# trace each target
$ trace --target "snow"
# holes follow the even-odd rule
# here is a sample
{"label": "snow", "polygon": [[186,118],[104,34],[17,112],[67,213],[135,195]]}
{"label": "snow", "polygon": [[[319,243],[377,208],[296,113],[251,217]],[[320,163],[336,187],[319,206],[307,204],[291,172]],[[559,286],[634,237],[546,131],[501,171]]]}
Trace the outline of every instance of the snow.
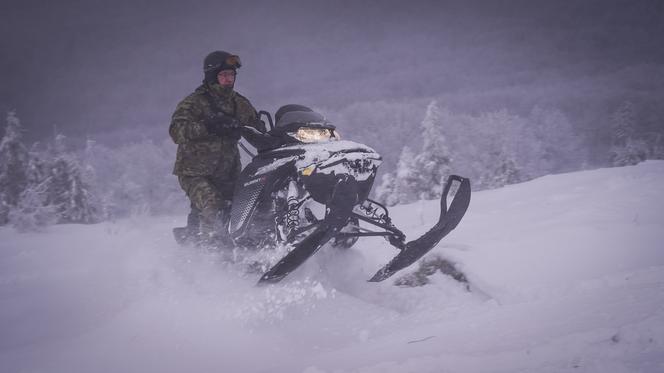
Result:
{"label": "snow", "polygon": [[[472,292],[442,274],[433,275],[431,284],[415,288],[395,287],[391,282],[367,284],[366,280],[396,253],[382,239],[364,239],[348,251],[323,250],[278,286],[254,287],[257,278],[221,261],[217,255],[178,246],[172,239],[170,228],[183,223],[184,217],[140,217],[92,225],[57,225],[42,233],[18,233],[9,228],[0,228],[0,372],[307,372],[664,372],[664,197],[664,161],[649,161],[639,165],[548,176],[524,183],[474,194],[467,215],[457,228],[433,252],[456,262],[472,282]],[[396,224],[412,239],[427,230],[438,215],[438,201],[421,201],[390,209]]]}
{"label": "snow", "polygon": [[[382,162],[380,155],[371,148],[365,145],[350,141],[344,140],[334,140],[330,141],[306,144],[301,144],[279,148],[279,152],[283,151],[299,149],[307,149],[304,154],[287,157],[278,159],[265,166],[258,168],[256,175],[263,175],[273,171],[284,165],[294,161],[296,169],[300,172],[313,164],[317,164],[317,172],[327,174],[349,174],[359,181],[363,181],[369,178],[373,174],[370,170],[374,167],[367,167],[369,171],[363,172],[353,169],[342,164],[334,165],[338,161],[343,160],[348,161],[343,163],[363,162],[368,162],[377,168]],[[362,152],[342,153],[337,152],[352,150],[360,150]]]}

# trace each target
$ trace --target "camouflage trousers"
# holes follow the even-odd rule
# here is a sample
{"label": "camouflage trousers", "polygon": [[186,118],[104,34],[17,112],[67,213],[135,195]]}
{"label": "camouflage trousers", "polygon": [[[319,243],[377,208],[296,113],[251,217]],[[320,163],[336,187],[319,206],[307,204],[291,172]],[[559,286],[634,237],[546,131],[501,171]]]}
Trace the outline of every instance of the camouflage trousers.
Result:
{"label": "camouflage trousers", "polygon": [[239,160],[237,166],[233,169],[220,175],[198,176],[177,175],[180,185],[185,192],[191,203],[191,212],[188,218],[188,224],[197,224],[203,243],[212,241],[225,233],[226,229],[227,218],[230,214],[230,210],[235,184],[240,172]]}

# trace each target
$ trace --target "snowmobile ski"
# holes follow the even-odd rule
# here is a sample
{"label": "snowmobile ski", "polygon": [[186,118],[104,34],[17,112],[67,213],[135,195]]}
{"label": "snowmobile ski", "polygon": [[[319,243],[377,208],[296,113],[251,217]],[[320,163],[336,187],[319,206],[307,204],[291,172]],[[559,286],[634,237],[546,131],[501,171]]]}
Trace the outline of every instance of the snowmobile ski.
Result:
{"label": "snowmobile ski", "polygon": [[[439,219],[436,225],[423,235],[415,240],[408,242],[403,250],[386,265],[377,272],[369,281],[372,282],[380,282],[390,277],[400,270],[409,266],[414,263],[422,257],[440,242],[440,240],[452,231],[456,227],[463,217],[470,203],[471,192],[469,179],[455,175],[451,175],[448,179],[443,191],[441,198],[441,211]],[[448,209],[447,204],[448,195],[453,185],[458,186]]]}
{"label": "snowmobile ski", "polygon": [[358,185],[354,178],[348,176],[344,176],[338,180],[329,203],[329,210],[326,216],[314,230],[311,234],[295,245],[293,249],[276,264],[265,273],[258,282],[259,285],[269,283],[277,283],[298,267],[314,254],[340,231],[347,223],[352,213],[353,208],[358,199]]}

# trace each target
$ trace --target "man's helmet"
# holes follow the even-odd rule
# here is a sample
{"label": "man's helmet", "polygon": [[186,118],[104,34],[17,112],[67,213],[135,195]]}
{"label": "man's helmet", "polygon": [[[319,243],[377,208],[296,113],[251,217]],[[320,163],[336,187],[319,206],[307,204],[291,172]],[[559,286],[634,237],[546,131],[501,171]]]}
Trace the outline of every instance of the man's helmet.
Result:
{"label": "man's helmet", "polygon": [[224,51],[214,51],[206,56],[204,60],[204,64],[203,68],[205,76],[205,82],[212,83],[217,82],[217,75],[220,71],[229,69],[236,70],[241,67],[240,57]]}

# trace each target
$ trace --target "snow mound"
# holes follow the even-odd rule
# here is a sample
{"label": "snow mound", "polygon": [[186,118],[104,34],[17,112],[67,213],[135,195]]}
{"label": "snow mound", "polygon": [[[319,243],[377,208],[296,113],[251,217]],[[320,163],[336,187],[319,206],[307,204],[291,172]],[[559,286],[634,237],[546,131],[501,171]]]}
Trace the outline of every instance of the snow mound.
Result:
{"label": "snow mound", "polygon": [[[170,372],[190,371],[283,372],[430,372],[453,371],[492,372],[536,371],[541,372],[664,372],[664,198],[664,161],[650,161],[632,167],[614,168],[547,176],[529,182],[474,194],[466,218],[430,253],[454,263],[468,278],[471,289],[438,271],[429,276],[425,286],[400,287],[391,282],[369,283],[365,280],[397,253],[381,239],[365,239],[348,251],[325,247],[281,284],[256,288],[257,277],[221,260],[221,256],[175,245],[170,228],[182,224],[183,217],[144,217],[92,225],[58,225],[43,233],[20,234],[9,228],[0,228],[0,365],[3,371]],[[425,232],[438,216],[437,201],[421,201],[390,209],[396,224],[411,238]],[[399,275],[408,276],[417,270],[416,264]]]}

